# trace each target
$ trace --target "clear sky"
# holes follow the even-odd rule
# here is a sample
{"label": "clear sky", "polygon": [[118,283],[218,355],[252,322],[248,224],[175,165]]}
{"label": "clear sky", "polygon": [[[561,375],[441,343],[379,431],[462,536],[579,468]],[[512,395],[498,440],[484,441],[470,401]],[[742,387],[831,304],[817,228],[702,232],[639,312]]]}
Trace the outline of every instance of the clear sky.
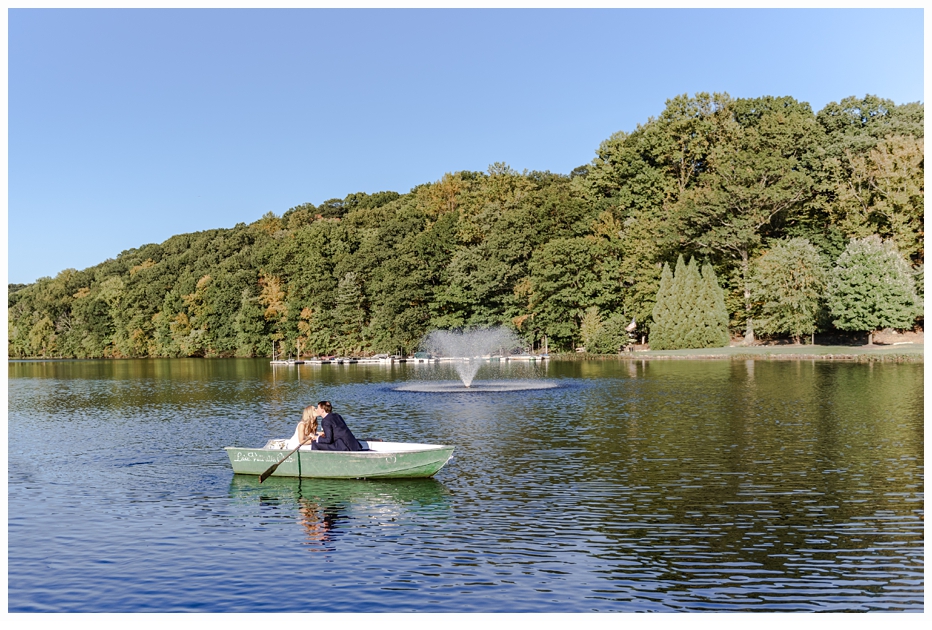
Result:
{"label": "clear sky", "polygon": [[263,215],[356,192],[405,191],[458,170],[483,170],[496,161],[515,168],[565,173],[591,161],[599,144],[617,130],[629,131],[664,110],[665,100],[684,93],[726,92],[735,97],[789,95],[818,109],[848,96],[874,94],[900,103],[923,101],[923,11],[916,9],[744,9],[290,10],[43,10],[11,9],[8,14],[8,282],[28,283],[68,268],[84,269],[142,244],[161,242],[175,234],[251,223]]}

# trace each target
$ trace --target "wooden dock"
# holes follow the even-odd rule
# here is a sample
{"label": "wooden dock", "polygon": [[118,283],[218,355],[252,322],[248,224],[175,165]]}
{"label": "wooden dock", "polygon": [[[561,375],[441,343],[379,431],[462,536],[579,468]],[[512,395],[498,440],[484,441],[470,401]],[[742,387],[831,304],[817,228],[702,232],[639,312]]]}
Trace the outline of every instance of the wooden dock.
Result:
{"label": "wooden dock", "polygon": [[347,357],[337,357],[324,359],[282,360],[271,360],[272,366],[323,365],[348,365],[355,364],[378,365],[390,365],[404,363],[426,364],[435,363],[481,361],[486,362],[499,362],[520,361],[527,362],[546,361],[551,358],[546,354],[538,355],[524,354],[522,355],[467,357],[370,357],[365,358]]}

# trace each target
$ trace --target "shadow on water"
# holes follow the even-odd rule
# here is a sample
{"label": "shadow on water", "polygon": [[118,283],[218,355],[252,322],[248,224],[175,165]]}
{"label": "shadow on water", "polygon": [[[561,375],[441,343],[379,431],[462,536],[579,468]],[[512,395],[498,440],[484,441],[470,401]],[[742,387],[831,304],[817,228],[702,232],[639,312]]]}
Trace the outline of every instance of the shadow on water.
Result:
{"label": "shadow on water", "polygon": [[451,492],[440,482],[433,478],[425,479],[370,480],[362,479],[330,479],[270,477],[261,484],[255,475],[232,475],[229,488],[231,500],[238,501],[271,500],[280,502],[299,497],[317,497],[331,501],[339,501],[347,503],[360,503],[370,501],[387,501],[401,505],[406,504],[429,505],[446,504]]}

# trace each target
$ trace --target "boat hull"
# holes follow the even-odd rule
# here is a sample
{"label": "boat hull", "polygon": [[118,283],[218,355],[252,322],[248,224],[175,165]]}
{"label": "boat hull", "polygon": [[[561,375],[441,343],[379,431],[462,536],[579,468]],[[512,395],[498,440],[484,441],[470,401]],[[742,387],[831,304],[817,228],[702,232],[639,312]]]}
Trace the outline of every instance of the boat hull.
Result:
{"label": "boat hull", "polygon": [[[369,445],[374,450],[360,451],[315,451],[304,447],[280,464],[271,476],[288,477],[345,479],[362,478],[425,478],[433,476],[449,461],[455,448],[451,446],[401,443],[374,442]],[[260,475],[274,464],[278,463],[288,451],[278,448],[247,448],[225,447],[235,474]]]}

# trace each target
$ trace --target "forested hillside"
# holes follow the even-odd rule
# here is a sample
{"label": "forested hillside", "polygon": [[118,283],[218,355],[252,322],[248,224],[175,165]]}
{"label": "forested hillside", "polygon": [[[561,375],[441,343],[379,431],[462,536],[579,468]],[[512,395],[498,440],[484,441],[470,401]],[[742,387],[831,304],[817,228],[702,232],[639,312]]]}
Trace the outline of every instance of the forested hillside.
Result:
{"label": "forested hillside", "polygon": [[[618,132],[600,145],[593,161],[568,175],[518,171],[497,163],[484,172],[453,172],[406,192],[359,193],[266,215],[252,224],[174,236],[163,243],[144,245],[83,271],[70,269],[30,285],[9,285],[9,357],[87,357],[267,356],[275,351],[302,355],[412,351],[430,329],[509,325],[534,347],[547,335],[551,350],[570,349],[584,341],[591,350],[615,351],[631,319],[647,335],[664,263],[672,267],[681,255],[711,267],[722,286],[733,332],[782,334],[772,313],[774,285],[763,281],[787,247],[800,248],[827,275],[853,239],[878,235],[892,255],[903,258],[920,297],[924,250],[923,203],[923,104],[896,104],[873,96],[831,103],[818,113],[790,97],[734,99],[724,93],[671,98],[663,112],[629,132]],[[821,331],[847,319],[827,315],[828,293],[809,298]],[[922,315],[917,297],[908,325]]]}

